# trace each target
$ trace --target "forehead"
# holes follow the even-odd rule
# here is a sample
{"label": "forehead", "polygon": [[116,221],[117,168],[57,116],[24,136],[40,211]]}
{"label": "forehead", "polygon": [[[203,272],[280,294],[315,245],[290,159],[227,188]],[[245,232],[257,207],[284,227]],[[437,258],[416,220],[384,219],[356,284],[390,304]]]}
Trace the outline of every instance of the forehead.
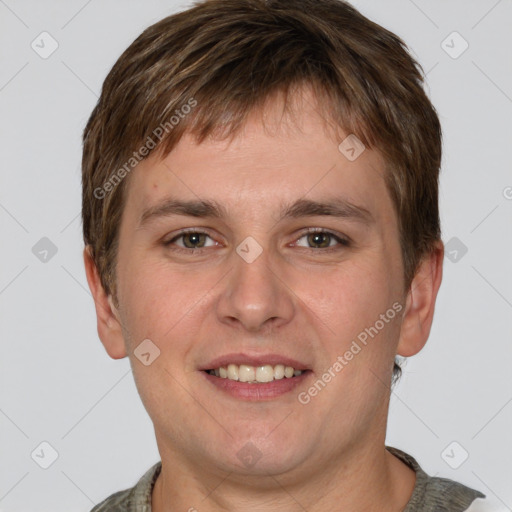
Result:
{"label": "forehead", "polygon": [[[155,154],[140,163],[131,175],[126,204],[138,210],[139,217],[159,203],[172,192],[173,196],[188,200],[206,200],[226,205],[225,212],[229,211],[228,205],[237,205],[247,210],[263,202],[269,206],[279,203],[280,208],[301,198],[312,200],[340,195],[343,199],[373,212],[391,205],[384,179],[384,161],[378,151],[354,145],[354,136],[346,133],[326,118],[314,97],[307,90],[290,101],[288,110],[284,111],[282,98],[278,97],[268,101],[263,108],[252,111],[241,129],[231,137],[223,138],[208,137],[200,144],[192,133],[185,133],[170,153],[163,158]],[[352,160],[351,145],[360,154]]]}

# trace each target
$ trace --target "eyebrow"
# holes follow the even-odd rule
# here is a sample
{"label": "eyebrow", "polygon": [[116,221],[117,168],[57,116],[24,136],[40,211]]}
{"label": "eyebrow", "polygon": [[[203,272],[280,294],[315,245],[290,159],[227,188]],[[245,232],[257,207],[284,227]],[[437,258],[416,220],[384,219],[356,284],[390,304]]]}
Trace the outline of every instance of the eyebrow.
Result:
{"label": "eyebrow", "polygon": [[[282,207],[278,222],[288,218],[298,218],[314,216],[329,216],[357,221],[369,225],[375,222],[371,212],[365,208],[354,204],[344,198],[336,197],[337,198],[321,201],[316,201],[305,199],[300,199],[291,204]],[[169,197],[159,203],[144,210],[139,219],[139,228],[158,218],[178,215],[202,218],[224,218],[228,217],[227,211],[224,206],[215,201],[205,200],[191,200],[187,201]]]}

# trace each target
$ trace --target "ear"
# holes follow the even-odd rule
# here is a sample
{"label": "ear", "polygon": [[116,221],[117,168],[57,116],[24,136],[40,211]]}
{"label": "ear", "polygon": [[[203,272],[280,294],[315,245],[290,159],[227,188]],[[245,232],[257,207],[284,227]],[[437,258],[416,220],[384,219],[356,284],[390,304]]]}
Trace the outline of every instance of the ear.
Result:
{"label": "ear", "polygon": [[429,336],[433,319],[436,298],[442,279],[442,271],[444,256],[444,245],[440,240],[436,245],[434,251],[423,259],[412,283],[406,299],[406,303],[397,350],[397,354],[406,357],[416,355],[424,346]]}
{"label": "ear", "polygon": [[97,319],[97,328],[99,337],[107,352],[114,359],[119,359],[123,358],[127,355],[118,312],[113,303],[111,295],[107,295],[101,283],[98,271],[90,253],[90,246],[86,246],[83,254],[86,274],[88,283],[94,300]]}

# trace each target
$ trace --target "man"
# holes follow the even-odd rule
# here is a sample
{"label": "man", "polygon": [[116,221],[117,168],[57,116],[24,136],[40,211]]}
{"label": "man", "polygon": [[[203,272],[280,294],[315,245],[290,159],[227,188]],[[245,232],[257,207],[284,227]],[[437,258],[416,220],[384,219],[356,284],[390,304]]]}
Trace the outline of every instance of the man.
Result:
{"label": "man", "polygon": [[84,132],[83,175],[83,216],[86,274],[95,301],[100,339],[111,358],[129,357],[140,396],[153,422],[161,461],[150,468],[133,488],[112,495],[92,510],[136,511],[369,511],[468,510],[486,496],[455,481],[427,476],[412,456],[384,444],[391,385],[401,374],[394,357],[418,354],[428,339],[442,275],[443,252],[438,213],[438,177],[441,158],[441,130],[437,114],[423,90],[421,70],[400,39],[339,0],[209,0],[150,26],[121,56],[105,80],[102,94]]}

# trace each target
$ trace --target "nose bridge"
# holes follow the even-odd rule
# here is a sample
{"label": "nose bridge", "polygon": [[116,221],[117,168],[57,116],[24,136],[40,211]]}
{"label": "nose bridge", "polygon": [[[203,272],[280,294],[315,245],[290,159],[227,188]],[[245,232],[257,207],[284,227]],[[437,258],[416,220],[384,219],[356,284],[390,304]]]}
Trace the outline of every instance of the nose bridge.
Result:
{"label": "nose bridge", "polygon": [[271,323],[275,326],[291,321],[294,311],[293,301],[290,291],[283,282],[278,270],[279,260],[271,251],[262,247],[254,238],[248,237],[232,253],[232,270],[229,274],[219,300],[217,310],[220,322],[237,322],[243,325],[247,330],[256,331]]}

